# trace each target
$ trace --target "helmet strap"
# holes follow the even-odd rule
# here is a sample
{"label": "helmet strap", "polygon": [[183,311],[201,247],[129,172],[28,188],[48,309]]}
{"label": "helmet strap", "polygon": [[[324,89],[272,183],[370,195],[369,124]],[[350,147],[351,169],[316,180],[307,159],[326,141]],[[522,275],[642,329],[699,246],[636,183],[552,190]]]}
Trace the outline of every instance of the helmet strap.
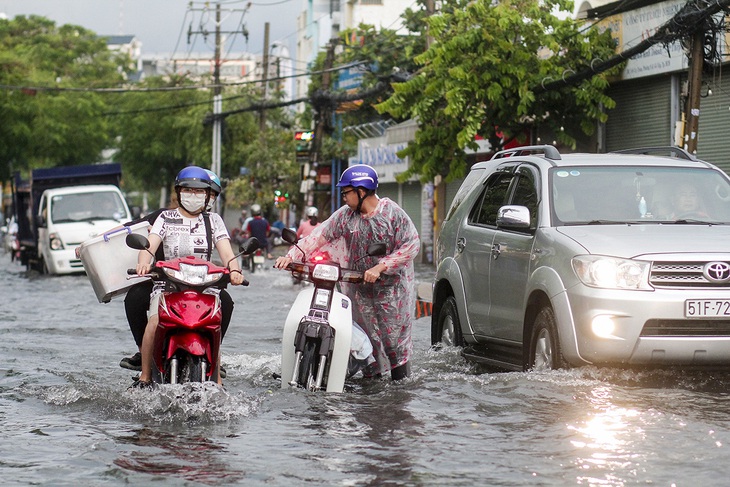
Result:
{"label": "helmet strap", "polygon": [[[370,190],[358,187],[354,189],[357,191],[358,199],[358,204],[356,208],[356,212],[361,213],[363,203],[368,197],[373,196],[376,194],[376,190]],[[365,192],[363,196],[360,195],[359,190],[363,189]]]}

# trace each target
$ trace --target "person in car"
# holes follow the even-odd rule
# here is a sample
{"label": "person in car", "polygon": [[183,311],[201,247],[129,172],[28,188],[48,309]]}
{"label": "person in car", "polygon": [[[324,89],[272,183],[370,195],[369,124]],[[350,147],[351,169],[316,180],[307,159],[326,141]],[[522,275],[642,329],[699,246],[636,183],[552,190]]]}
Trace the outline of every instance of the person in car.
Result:
{"label": "person in car", "polygon": [[[230,238],[222,218],[217,214],[208,212],[221,189],[219,181],[215,174],[200,167],[189,166],[179,172],[175,182],[175,190],[179,204],[178,208],[164,211],[155,221],[149,235],[150,249],[138,252],[137,275],[145,275],[150,271],[153,255],[162,244],[166,259],[171,259],[193,255],[210,261],[211,250],[214,245],[222,261],[230,266],[230,281],[232,285],[239,285],[245,280],[230,244]],[[153,363],[153,346],[155,331],[158,321],[158,305],[161,289],[155,288],[150,299],[149,316],[142,342],[141,352],[142,360],[142,370],[136,385],[142,387],[151,385],[151,379]]]}
{"label": "person in car", "polygon": [[[378,173],[369,165],[356,165],[345,169],[338,182],[345,205],[336,211],[297,244],[308,255],[317,249],[327,249],[332,258],[348,268],[364,271],[364,283],[342,287],[353,303],[353,318],[367,333],[372,343],[375,362],[364,369],[365,377],[379,376],[389,372],[393,381],[409,376],[409,360],[412,354],[411,328],[415,309],[414,260],[419,251],[420,241],[415,226],[403,209],[390,199],[377,197]],[[386,242],[387,254],[382,257],[368,257],[366,253],[368,245],[375,242]],[[301,259],[301,252],[293,246],[286,255],[277,259],[275,267],[283,269],[296,257]]]}
{"label": "person in car", "polygon": [[704,208],[703,202],[696,187],[690,183],[681,183],[676,187],[672,198],[673,212],[671,216],[672,219],[685,218],[705,218],[708,216]]}

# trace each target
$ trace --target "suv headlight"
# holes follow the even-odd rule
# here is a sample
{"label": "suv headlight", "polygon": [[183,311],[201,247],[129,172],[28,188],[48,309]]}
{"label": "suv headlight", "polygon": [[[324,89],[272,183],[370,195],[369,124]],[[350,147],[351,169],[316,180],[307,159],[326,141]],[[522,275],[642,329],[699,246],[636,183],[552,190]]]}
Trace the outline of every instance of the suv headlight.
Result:
{"label": "suv headlight", "polygon": [[651,290],[648,281],[650,266],[649,262],[596,255],[583,255],[572,258],[572,266],[577,276],[585,285],[598,288],[613,289]]}

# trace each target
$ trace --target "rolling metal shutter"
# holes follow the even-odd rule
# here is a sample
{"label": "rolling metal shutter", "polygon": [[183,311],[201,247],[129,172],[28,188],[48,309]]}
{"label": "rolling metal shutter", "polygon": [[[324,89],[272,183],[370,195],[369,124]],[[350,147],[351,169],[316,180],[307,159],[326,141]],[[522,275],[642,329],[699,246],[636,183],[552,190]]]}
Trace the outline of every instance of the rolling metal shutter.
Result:
{"label": "rolling metal shutter", "polygon": [[422,185],[418,182],[407,182],[402,185],[402,201],[400,205],[412,220],[418,232],[419,236],[421,235],[422,198],[421,194]]}
{"label": "rolling metal shutter", "polygon": [[450,207],[452,202],[464,180],[462,177],[461,179],[457,179],[446,184],[445,195],[445,208],[447,212]]}
{"label": "rolling metal shutter", "polygon": [[607,93],[616,103],[616,107],[608,112],[608,119],[606,123],[606,148],[608,152],[616,150],[643,147],[673,145],[673,122],[671,118],[671,76],[659,76],[651,78],[645,78],[620,82],[611,87]]}
{"label": "rolling metal shutter", "polygon": [[398,183],[384,183],[379,185],[377,189],[377,195],[382,198],[382,197],[386,197],[400,204],[399,199],[399,192]]}
{"label": "rolling metal shutter", "polygon": [[[730,173],[730,152],[727,148],[727,140],[730,135],[730,76],[718,76],[714,79],[705,78],[712,90],[712,95],[701,98],[698,137],[697,156],[723,169],[726,173]],[[706,93],[707,89],[704,85],[701,93]]]}
{"label": "rolling metal shutter", "polygon": [[413,222],[420,236],[421,232],[421,214],[422,210],[421,193],[422,185],[418,182],[409,182],[402,185],[395,183],[387,183],[379,185],[377,192],[379,197],[387,197],[395,202],[406,212]]}

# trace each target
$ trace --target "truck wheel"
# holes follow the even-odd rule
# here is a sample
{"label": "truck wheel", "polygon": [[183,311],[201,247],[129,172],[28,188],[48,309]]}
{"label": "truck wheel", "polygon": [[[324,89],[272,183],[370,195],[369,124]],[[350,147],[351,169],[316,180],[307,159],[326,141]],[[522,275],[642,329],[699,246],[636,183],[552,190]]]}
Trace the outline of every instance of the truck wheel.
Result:
{"label": "truck wheel", "polygon": [[436,348],[443,346],[450,346],[463,347],[464,343],[456,302],[454,296],[449,296],[444,303],[435,321],[432,316],[432,345]]}
{"label": "truck wheel", "polygon": [[51,273],[50,272],[47,264],[44,258],[40,257],[35,263],[33,267],[36,271],[43,275],[47,275]]}
{"label": "truck wheel", "polygon": [[530,342],[530,356],[529,369],[536,370],[548,370],[564,368],[566,365],[561,353],[554,313],[551,307],[545,306],[538,313],[535,319]]}

